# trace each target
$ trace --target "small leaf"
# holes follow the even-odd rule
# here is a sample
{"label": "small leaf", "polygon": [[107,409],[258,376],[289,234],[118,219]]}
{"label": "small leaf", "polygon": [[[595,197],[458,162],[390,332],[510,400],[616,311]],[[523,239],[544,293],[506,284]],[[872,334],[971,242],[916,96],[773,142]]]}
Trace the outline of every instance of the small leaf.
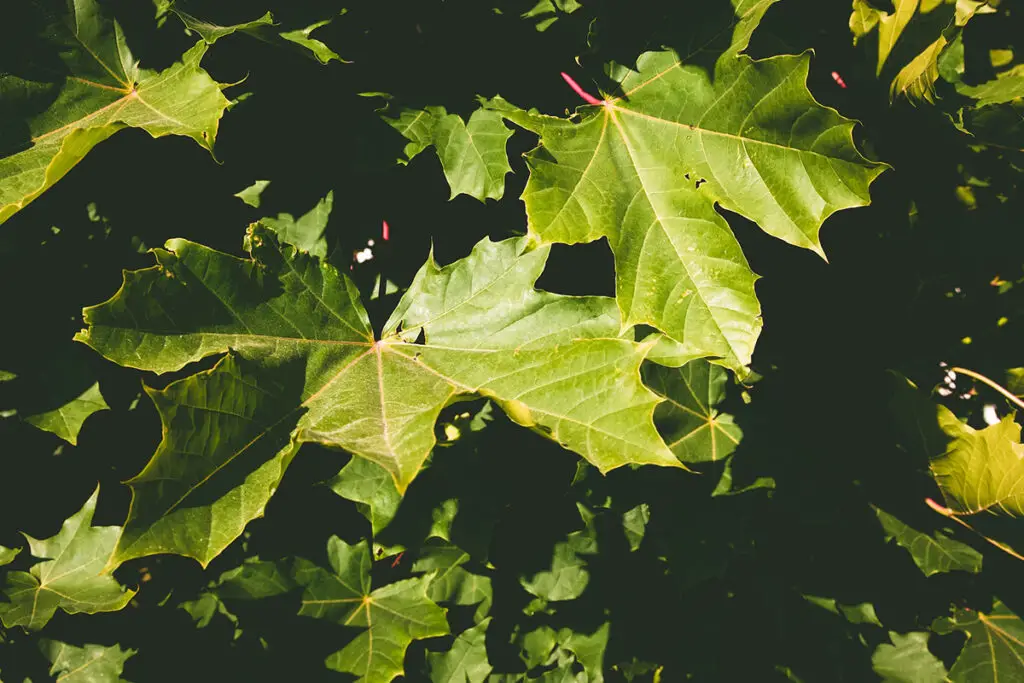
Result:
{"label": "small leaf", "polygon": [[6,565],[13,561],[21,551],[21,548],[8,548],[0,545],[0,566]]}
{"label": "small leaf", "polygon": [[886,533],[887,540],[895,539],[897,544],[908,551],[916,564],[926,576],[956,570],[976,573],[981,571],[983,558],[980,553],[967,544],[957,541],[941,531],[936,531],[932,534],[926,534],[911,527],[895,517],[876,507],[874,509]]}
{"label": "small leaf", "polygon": [[[212,151],[220,119],[229,102],[221,92],[222,86],[198,66],[208,47],[202,41],[182,55],[181,61],[158,73],[140,68],[129,50],[120,25],[104,16],[96,0],[78,0],[68,5],[68,14],[52,21],[44,35],[47,40],[60,46],[61,71],[50,81],[33,81],[9,74],[0,78],[0,94],[19,100],[28,92],[33,101],[12,110],[36,112],[24,120],[7,114],[0,118],[0,124],[13,130],[25,129],[28,134],[20,150],[0,159],[0,224],[59,181],[96,145],[125,127],[142,128],[155,138],[171,134],[191,137],[200,145]],[[37,73],[55,74],[54,68],[38,65]]]}
{"label": "small leaf", "polygon": [[563,601],[576,599],[583,593],[589,583],[590,573],[586,568],[587,562],[584,556],[597,553],[597,532],[593,525],[593,515],[579,504],[577,506],[586,525],[585,529],[570,533],[566,541],[557,543],[554,548],[551,567],[549,571],[538,572],[530,578],[520,577],[520,584],[531,594],[548,601]]}
{"label": "small leaf", "polygon": [[666,400],[655,409],[655,423],[670,448],[680,460],[690,463],[724,460],[735,450],[743,435],[742,430],[734,423],[732,415],[720,412],[716,406],[724,400],[728,374],[726,370],[703,359],[697,359],[677,368],[664,367],[653,363],[646,363],[641,370],[645,384]]}
{"label": "small leaf", "polygon": [[186,27],[187,31],[194,31],[199,34],[207,44],[212,44],[221,38],[236,32],[250,35],[268,43],[298,45],[303,54],[326,65],[332,60],[347,62],[323,42],[310,36],[313,31],[331,23],[332,19],[323,20],[302,28],[284,31],[276,31],[272,14],[268,12],[256,20],[228,26],[219,25],[200,19],[180,10],[171,8]]}
{"label": "small leaf", "polygon": [[449,544],[428,546],[417,559],[412,568],[412,572],[435,572],[427,589],[427,596],[434,602],[461,605],[479,605],[474,614],[474,621],[478,623],[484,619],[490,610],[493,598],[492,584],[489,577],[473,574],[460,566],[471,559],[469,554],[458,548]]}
{"label": "small leaf", "polygon": [[299,584],[305,587],[300,615],[323,619],[346,626],[365,629],[343,649],[329,656],[326,661],[327,668],[357,675],[362,683],[386,683],[404,674],[403,663],[406,649],[413,640],[445,635],[450,632],[444,611],[427,598],[426,592],[431,577],[404,580],[371,590],[370,570],[371,560],[366,540],[352,546],[333,536],[328,543],[328,555],[333,573],[307,562],[297,563],[295,578]]}
{"label": "small leaf", "polygon": [[354,501],[360,513],[370,521],[374,537],[387,526],[396,514],[402,497],[396,488],[392,477],[386,469],[375,463],[362,458],[353,458],[339,472],[336,476],[324,483],[341,497]]}
{"label": "small leaf", "polygon": [[947,672],[943,663],[928,650],[927,644],[930,633],[924,632],[911,632],[904,635],[893,632],[888,633],[893,644],[883,643],[877,647],[872,655],[872,664],[875,672],[882,677],[884,683],[942,683],[947,680],[946,676]]}
{"label": "small leaf", "polygon": [[32,566],[29,572],[13,571],[8,573],[3,591],[10,602],[0,604],[0,618],[6,627],[22,626],[30,630],[38,630],[47,624],[58,608],[70,613],[95,613],[121,610],[137,592],[123,589],[113,576],[101,574],[111,554],[121,529],[117,527],[92,527],[91,523],[99,492],[98,486],[80,511],[66,520],[57,534],[49,539],[38,540],[26,535],[32,556],[44,560]]}
{"label": "small leaf", "polygon": [[948,680],[954,683],[993,683],[1024,680],[1024,622],[1001,602],[997,600],[989,613],[958,608],[952,617],[940,620],[933,625],[933,629],[940,633],[948,633],[955,630],[965,632],[968,639],[949,673]]}
{"label": "small leaf", "polygon": [[411,141],[405,149],[408,161],[432,144],[435,148],[451,190],[451,199],[460,194],[466,194],[482,201],[488,198],[499,199],[504,195],[504,176],[511,171],[506,152],[506,142],[513,132],[505,126],[499,113],[483,109],[474,110],[467,125],[458,115],[448,114],[443,107],[429,107],[423,110],[402,110],[396,118],[384,118],[390,125]]}
{"label": "small leaf", "polygon": [[273,25],[273,15],[269,12],[265,13],[262,17],[248,22],[227,26],[218,25],[195,17],[179,9],[173,7],[169,9],[182,21],[186,28],[186,32],[196,32],[207,44],[211,45],[221,38],[239,31],[251,33],[261,27]]}
{"label": "small leaf", "polygon": [[291,214],[283,213],[274,218],[268,217],[261,218],[260,222],[275,232],[281,241],[292,245],[305,252],[324,259],[327,254],[327,244],[324,235],[333,207],[333,191],[329,191],[327,195],[316,204],[311,210],[296,220]]}
{"label": "small leaf", "polygon": [[332,19],[327,19],[312,24],[303,28],[280,33],[281,38],[307,49],[320,63],[326,65],[333,59],[343,63],[347,62],[324,43],[318,39],[311,37],[311,33],[315,30],[331,23]]}
{"label": "small leaf", "polygon": [[650,519],[650,511],[648,503],[638,505],[624,513],[622,522],[625,535],[631,551],[637,550],[640,546],[645,534],[646,526]]}
{"label": "small leaf", "polygon": [[477,625],[461,633],[447,652],[441,653],[427,652],[427,666],[432,683],[484,683],[493,668],[488,660],[485,641],[487,628],[490,622],[489,617]]}
{"label": "small leaf", "polygon": [[256,180],[253,184],[233,195],[239,198],[248,205],[254,208],[259,208],[262,193],[271,182],[268,180]]}
{"label": "small leaf", "polygon": [[64,405],[51,411],[23,417],[26,422],[40,429],[54,434],[73,445],[77,445],[77,438],[84,422],[92,414],[109,408],[101,393],[98,382],[92,385],[76,398]]}
{"label": "small leaf", "polygon": [[52,664],[49,672],[61,683],[128,683],[120,678],[125,662],[137,653],[134,649],[123,650],[117,645],[107,647],[100,645],[89,644],[79,647],[49,639],[41,639],[38,644],[43,654]]}

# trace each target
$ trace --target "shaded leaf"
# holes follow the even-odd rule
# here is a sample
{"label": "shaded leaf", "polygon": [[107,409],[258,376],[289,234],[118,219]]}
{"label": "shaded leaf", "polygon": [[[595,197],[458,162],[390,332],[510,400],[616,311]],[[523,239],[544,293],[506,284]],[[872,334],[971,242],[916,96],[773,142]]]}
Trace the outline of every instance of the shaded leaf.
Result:
{"label": "shaded leaf", "polygon": [[410,160],[432,144],[435,148],[451,190],[451,199],[460,194],[466,194],[482,201],[488,198],[499,199],[504,195],[504,176],[511,171],[505,149],[512,131],[505,126],[499,113],[483,109],[474,110],[467,125],[457,114],[450,114],[442,107],[428,107],[423,110],[401,110],[396,118],[384,118],[388,123],[410,141],[405,148],[406,159]]}
{"label": "shaded leaf", "polygon": [[[59,50],[59,57],[66,71],[51,81],[37,81],[10,74],[0,77],[0,95],[19,105],[7,108],[1,125],[12,131],[24,131],[24,138],[0,160],[0,223],[6,220],[58,181],[96,145],[125,127],[142,128],[154,137],[173,134],[191,137],[200,145],[212,151],[220,118],[229,104],[220,87],[199,65],[206,50],[206,43],[197,44],[182,56],[181,61],[160,72],[139,68],[117,23],[104,16],[96,0],[78,0],[68,4],[68,14],[55,20],[46,30],[45,39]],[[22,118],[12,112],[35,112]],[[41,65],[37,73],[54,73]]]}
{"label": "shaded leaf", "polygon": [[648,503],[638,505],[624,513],[622,522],[625,535],[631,551],[637,550],[640,546],[645,534],[646,526],[650,519],[650,511]]}
{"label": "shaded leaf", "polygon": [[38,644],[43,654],[52,664],[49,672],[61,683],[126,683],[120,678],[125,662],[136,654],[136,650],[128,649],[122,650],[119,645],[107,646],[89,644],[79,647],[49,639],[41,639]]}
{"label": "shaded leaf", "polygon": [[927,644],[930,633],[924,632],[911,632],[904,635],[890,631],[889,636],[893,644],[883,643],[877,647],[872,655],[872,664],[875,672],[882,677],[884,683],[942,683],[947,680],[946,676],[947,672],[943,663],[928,650]]}
{"label": "shaded leaf", "polygon": [[461,605],[479,605],[474,614],[474,621],[479,623],[486,617],[490,610],[493,599],[493,591],[490,577],[472,574],[460,565],[470,560],[469,554],[457,547],[448,544],[427,547],[413,565],[412,572],[435,572],[427,588],[427,596],[434,602]]}
{"label": "shaded leaf", "polygon": [[736,448],[743,436],[742,430],[734,423],[733,416],[719,411],[716,406],[725,399],[726,387],[729,378],[727,370],[699,358],[677,369],[647,362],[641,369],[645,384],[666,400],[655,409],[655,423],[670,448],[681,461],[694,463],[720,460],[729,456]]}
{"label": "shaded leaf", "polygon": [[554,547],[551,570],[539,572],[531,577],[520,577],[520,584],[530,593],[547,601],[557,601],[574,600],[582,594],[589,583],[590,575],[585,556],[597,553],[597,533],[593,523],[593,514],[581,505],[576,504],[587,528],[569,534],[566,541],[557,543]]}
{"label": "shaded leaf", "polygon": [[403,662],[406,649],[413,640],[445,635],[449,630],[444,611],[427,598],[425,593],[431,578],[409,579],[386,585],[371,591],[370,554],[366,541],[351,546],[333,536],[328,543],[328,555],[332,572],[306,562],[297,563],[295,578],[305,588],[299,614],[365,630],[341,650],[329,656],[325,662],[329,669],[356,674],[364,683],[385,683],[404,673]]}
{"label": "shaded leaf", "polygon": [[967,634],[968,639],[948,674],[948,680],[957,683],[1006,682],[1024,680],[1024,624],[1017,615],[997,600],[989,614],[958,607],[952,617],[938,621],[931,627],[940,633],[961,631]]}
{"label": "shaded leaf", "polygon": [[980,553],[967,544],[955,540],[940,530],[929,535],[911,527],[895,517],[876,507],[875,512],[885,531],[887,540],[893,539],[910,553],[915,563],[926,576],[956,570],[978,573],[981,569],[983,557]]}
{"label": "shaded leaf", "polygon": [[559,296],[532,289],[548,255],[547,246],[527,252],[528,240],[481,241],[470,256],[441,269],[431,259],[417,275],[384,328],[382,340],[375,341],[354,285],[333,267],[278,241],[271,232],[252,225],[248,242],[253,260],[241,260],[183,240],[170,240],[167,250],[153,250],[160,266],[125,274],[125,284],[113,299],[83,311],[88,328],[75,336],[117,363],[158,372],[174,371],[208,355],[234,350],[212,369],[149,392],[161,415],[166,436],[148,466],[132,481],[133,503],[115,561],[160,552],[176,552],[207,562],[242,532],[245,523],[260,514],[299,444],[308,441],[344,448],[387,469],[401,493],[415,477],[435,444],[434,424],[441,409],[458,395],[475,394],[491,397],[513,419],[578,452],[602,471],[632,463],[682,467],[655,431],[652,416],[658,398],[640,383],[639,366],[652,343],[639,344],[623,337],[614,302],[608,298]]}
{"label": "shaded leaf", "polygon": [[92,414],[109,408],[101,393],[98,382],[92,385],[76,398],[64,405],[54,410],[24,417],[25,421],[40,429],[54,434],[73,445],[77,445],[77,437],[85,420]]}
{"label": "shaded leaf", "polygon": [[95,613],[121,610],[132,598],[137,591],[123,588],[112,575],[101,573],[113,549],[120,531],[120,527],[92,527],[91,523],[99,492],[98,486],[80,511],[66,520],[57,535],[40,541],[26,535],[32,556],[44,560],[32,566],[29,572],[12,571],[7,574],[3,591],[9,602],[0,602],[0,618],[6,627],[22,626],[35,631],[46,625],[58,608],[70,613]]}
{"label": "shaded leaf", "polygon": [[427,663],[430,680],[434,683],[483,683],[493,669],[487,657],[486,644],[486,631],[490,622],[489,618],[463,632],[457,637],[449,650],[443,653],[428,652]]}

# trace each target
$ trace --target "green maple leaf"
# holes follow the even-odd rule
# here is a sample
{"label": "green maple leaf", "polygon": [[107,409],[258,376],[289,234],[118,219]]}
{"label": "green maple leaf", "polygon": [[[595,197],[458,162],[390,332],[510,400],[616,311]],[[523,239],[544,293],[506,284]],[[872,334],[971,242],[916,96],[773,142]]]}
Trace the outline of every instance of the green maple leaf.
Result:
{"label": "green maple leaf", "polygon": [[889,632],[892,643],[881,643],[872,654],[872,663],[874,671],[883,678],[883,683],[943,683],[948,680],[946,676],[947,672],[943,663],[928,650],[927,644],[930,633],[924,632],[912,632],[905,634]]}
{"label": "green maple leaf", "polygon": [[474,110],[467,124],[457,114],[448,114],[444,107],[431,107],[420,110],[402,109],[394,119],[385,117],[385,121],[410,141],[404,149],[407,162],[430,146],[434,146],[451,190],[451,199],[460,194],[466,194],[482,201],[488,198],[499,199],[503,196],[505,175],[511,171],[505,148],[512,131],[506,127],[499,113],[483,109]]}
{"label": "green maple leaf", "polygon": [[100,391],[98,381],[78,396],[67,403],[53,410],[23,417],[25,421],[40,429],[54,434],[73,445],[77,445],[78,435],[86,419],[93,414],[100,411],[110,409]]}
{"label": "green maple leaf", "polygon": [[982,555],[969,545],[955,540],[947,533],[938,531],[928,534],[915,529],[881,509],[873,508],[885,531],[887,539],[895,539],[897,544],[908,551],[916,564],[926,576],[957,570],[978,573],[982,566]]}
{"label": "green maple leaf", "polygon": [[724,400],[729,377],[727,371],[702,359],[697,359],[677,368],[648,363],[641,369],[645,384],[666,400],[655,410],[655,422],[671,450],[684,462],[711,462],[725,459],[735,450],[743,436],[742,431],[734,422],[732,415],[722,413],[715,407]]}
{"label": "green maple leaf", "polygon": [[49,539],[38,540],[26,535],[32,556],[44,560],[32,566],[29,572],[13,571],[8,573],[3,591],[9,602],[0,604],[0,617],[5,627],[22,626],[33,631],[44,627],[59,608],[69,613],[95,613],[121,610],[137,592],[123,589],[113,576],[101,574],[115,545],[120,527],[91,527],[99,490],[98,486],[80,511],[66,520],[57,534]]}
{"label": "green maple leaf", "polygon": [[765,231],[792,244],[823,253],[818,232],[823,221],[837,210],[869,203],[868,185],[885,167],[862,158],[852,142],[853,122],[814,101],[805,84],[810,56],[780,56],[757,61],[738,53],[770,2],[738,3],[731,47],[720,56],[711,73],[672,51],[643,53],[635,70],[616,68],[611,73],[623,94],[605,98],[599,105],[580,107],[576,119],[562,119],[522,110],[497,97],[486,104],[511,121],[539,135],[541,145],[526,157],[531,174],[522,197],[526,206],[529,233],[537,242],[581,243],[607,238],[616,260],[616,297],[625,325],[650,324],[683,344],[690,358],[708,357],[737,370],[747,365],[761,328],[760,307],[753,290],[756,278],[716,204],[752,219]]}
{"label": "green maple leaf", "polygon": [[108,646],[89,644],[79,647],[49,639],[41,639],[38,645],[43,654],[52,664],[49,673],[62,683],[126,683],[120,678],[125,662],[137,653],[133,649],[122,650],[118,645]]}
{"label": "green maple leaf", "polygon": [[96,145],[125,127],[141,128],[156,137],[173,134],[191,137],[200,145],[212,151],[220,118],[229,104],[219,85],[199,65],[207,46],[201,42],[186,52],[179,62],[159,72],[139,68],[118,23],[105,17],[96,0],[78,0],[67,5],[67,13],[52,20],[42,36],[58,53],[64,69],[51,80],[39,80],[35,73],[54,73],[52,69],[42,68],[23,78],[17,72],[0,75],[0,96],[10,103],[0,121],[17,139],[6,136],[0,167],[0,224],[57,182]]}
{"label": "green maple leaf", "polygon": [[327,620],[346,626],[365,629],[343,649],[329,656],[326,661],[328,668],[357,675],[362,683],[385,683],[404,673],[403,662],[406,649],[413,640],[449,634],[445,612],[426,596],[431,576],[395,582],[371,591],[371,557],[366,541],[350,546],[335,536],[328,541],[328,555],[332,572],[302,560],[296,561],[295,580],[305,587],[300,615]]}
{"label": "green maple leaf", "polygon": [[992,683],[1024,680],[1024,622],[1001,602],[997,600],[988,614],[958,607],[952,617],[941,619],[932,625],[933,630],[943,634],[958,631],[966,633],[968,639],[949,672],[948,680],[954,683]]}
{"label": "green maple leaf", "polygon": [[443,653],[428,652],[427,657],[427,667],[432,683],[484,683],[492,670],[486,651],[486,631],[490,623],[490,617],[475,626],[463,632],[457,637],[449,650]]}
{"label": "green maple leaf", "polygon": [[1009,414],[998,423],[978,431],[963,423],[950,411],[943,406],[937,406],[938,425],[949,439],[945,452],[931,459],[930,466],[947,506],[957,515],[972,515],[984,511],[1016,517],[1024,516],[1024,446],[1020,442],[1020,427]]}
{"label": "green maple leaf", "polygon": [[129,483],[134,491],[131,510],[112,562],[159,552],[177,552],[207,563],[260,514],[302,441],[343,448],[388,470],[401,493],[416,476],[435,444],[434,425],[441,408],[465,394],[491,397],[516,423],[531,427],[580,454],[603,471],[631,463],[683,467],[657,434],[651,415],[660,399],[641,384],[638,367],[655,342],[637,343],[625,337],[612,299],[553,295],[532,288],[547,259],[548,246],[528,251],[526,238],[479,243],[470,256],[443,268],[428,260],[385,325],[381,340],[375,340],[354,285],[331,265],[277,241],[273,233],[256,224],[248,239],[252,260],[239,259],[184,240],[170,240],[166,250],[154,250],[159,266],[126,274],[123,288],[109,301],[83,311],[88,327],[75,337],[121,365],[159,372],[175,371],[205,356],[232,351],[212,369],[149,392],[162,418],[165,436],[149,465]]}

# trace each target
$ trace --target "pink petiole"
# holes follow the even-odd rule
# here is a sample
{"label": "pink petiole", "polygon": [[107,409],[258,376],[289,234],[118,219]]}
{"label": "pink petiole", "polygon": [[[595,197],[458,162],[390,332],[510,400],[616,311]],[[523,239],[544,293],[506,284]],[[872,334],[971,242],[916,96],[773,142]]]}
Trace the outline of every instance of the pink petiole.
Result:
{"label": "pink petiole", "polygon": [[602,105],[603,101],[598,99],[585,91],[574,79],[565,72],[561,72],[561,75],[570,87],[584,100],[588,103],[594,105]]}

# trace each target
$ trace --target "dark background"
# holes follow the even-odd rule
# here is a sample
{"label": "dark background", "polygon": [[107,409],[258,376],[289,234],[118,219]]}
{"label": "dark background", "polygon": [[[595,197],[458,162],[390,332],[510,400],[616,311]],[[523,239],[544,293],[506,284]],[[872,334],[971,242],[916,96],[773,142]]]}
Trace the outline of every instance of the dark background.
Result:
{"label": "dark background", "polygon": [[[1004,152],[972,148],[939,107],[889,101],[888,78],[875,78],[873,44],[852,45],[847,2],[784,0],[769,11],[748,52],[756,57],[813,49],[809,89],[819,101],[858,121],[857,138],[865,154],[893,165],[872,187],[872,205],[830,217],[821,231],[829,261],[771,238],[737,215],[727,215],[756,273],[765,323],[753,366],[762,376],[746,406],[733,390],[729,405],[746,435],[736,455],[738,477],[772,476],[777,488],[712,499],[716,469],[700,477],[653,468],[577,476],[577,458],[503,418],[455,448],[439,450],[388,533],[415,547],[432,503],[455,496],[494,528],[470,566],[495,581],[495,620],[488,634],[489,657],[497,672],[522,669],[508,636],[543,623],[589,633],[612,620],[606,666],[636,658],[666,666],[661,681],[783,681],[786,666],[803,681],[871,681],[870,653],[884,632],[859,629],[802,600],[802,593],[832,597],[846,604],[872,602],[888,630],[922,630],[954,601],[985,609],[993,593],[1021,608],[1015,562],[988,551],[982,576],[922,576],[905,551],[885,543],[868,501],[928,530],[937,523],[920,502],[937,491],[898,445],[888,411],[893,368],[929,391],[943,378],[939,362],[969,367],[997,379],[1020,362],[1020,286],[1001,294],[991,281],[1021,279],[1020,175]],[[0,420],[0,545],[24,546],[19,530],[45,539],[101,484],[96,524],[122,524],[130,496],[122,481],[140,471],[160,440],[159,420],[139,384],[161,387],[176,378],[121,369],[69,339],[81,326],[81,308],[109,298],[120,285],[122,271],[152,264],[144,248],[181,236],[239,255],[244,227],[261,216],[305,212],[331,189],[336,197],[328,233],[334,261],[347,269],[354,251],[377,239],[376,258],[353,272],[365,292],[379,273],[406,286],[432,246],[440,264],[462,257],[485,235],[497,240],[526,230],[520,195],[528,174],[520,157],[536,140],[519,130],[507,146],[513,167],[501,202],[453,199],[432,151],[397,166],[405,141],[378,117],[384,101],[358,92],[391,92],[397,106],[441,105],[468,118],[479,94],[562,115],[581,103],[557,74],[566,70],[590,91],[609,88],[600,66],[611,59],[627,64],[645,49],[682,44],[701,21],[732,9],[724,2],[595,1],[542,32],[518,16],[533,4],[474,0],[359,1],[315,35],[352,63],[321,65],[299,53],[234,34],[213,46],[202,64],[219,82],[246,80],[227,94],[254,93],[223,116],[214,159],[190,140],[125,130],[102,144],[53,188],[0,228],[0,368],[19,374],[18,382],[0,385],[0,409],[53,407],[75,396],[98,376],[110,409],[88,419],[75,448],[14,418]],[[198,631],[177,604],[251,553],[266,559],[298,555],[322,562],[329,534],[355,542],[370,531],[351,503],[316,484],[337,472],[350,456],[307,445],[290,469],[265,516],[204,572],[191,560],[167,556],[131,561],[117,575],[130,586],[151,574],[135,602],[122,612],[95,616],[56,614],[44,637],[138,648],[125,671],[126,680],[347,680],[321,666],[354,632],[294,615],[295,603],[284,600],[237,605],[244,633],[237,642],[224,624]],[[553,544],[581,526],[575,502],[600,503],[608,494],[617,512],[647,501],[653,514],[643,546],[631,554],[611,514],[599,524],[602,553],[590,559],[592,582],[583,596],[548,615],[522,616],[528,597],[517,580],[549,566]],[[173,16],[157,29],[149,2],[109,2],[143,68],[164,69],[193,43]],[[613,295],[613,262],[605,242],[554,249],[540,287],[560,293]],[[269,9],[283,26],[303,26],[339,12],[336,2],[266,0],[265,5],[194,2],[187,9],[219,24],[250,20]],[[0,669],[13,680],[47,680],[33,637],[11,630],[0,645]],[[959,400],[964,384],[946,402],[979,427],[980,405],[996,398],[982,386],[977,397]],[[1003,45],[1022,31],[978,18],[977,39]],[[231,196],[257,179],[272,180],[257,210]],[[412,557],[375,566],[375,585],[407,576]],[[407,676],[416,681],[424,650],[447,647],[437,640],[410,647]],[[932,637],[933,650],[950,665],[963,639]],[[392,297],[368,305],[377,330],[397,300]],[[957,189],[975,177],[973,206]],[[380,246],[381,220],[391,224],[391,242]],[[24,25],[12,20],[0,31],[24,33]],[[452,631],[470,623],[455,610]],[[19,59],[7,49],[0,72]],[[957,96],[941,90],[947,110]]]}

